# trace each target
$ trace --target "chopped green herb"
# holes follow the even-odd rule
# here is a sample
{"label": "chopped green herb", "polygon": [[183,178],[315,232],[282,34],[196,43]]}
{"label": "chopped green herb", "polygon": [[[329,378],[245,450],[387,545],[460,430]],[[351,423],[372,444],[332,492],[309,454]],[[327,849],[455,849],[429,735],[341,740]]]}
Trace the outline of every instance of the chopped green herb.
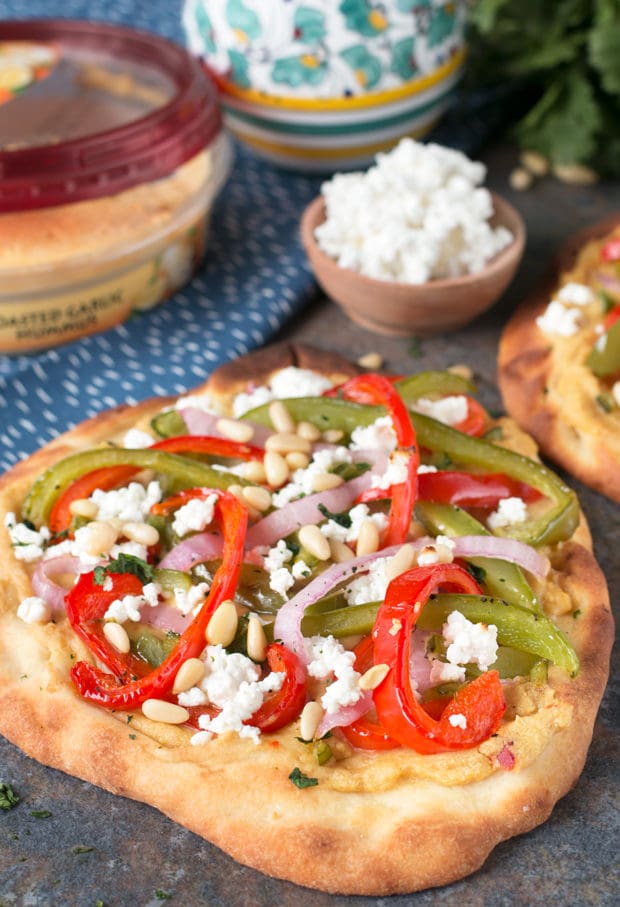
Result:
{"label": "chopped green herb", "polygon": [[48,810],[34,810],[30,812],[30,815],[36,818],[40,818],[42,819],[51,817],[52,813]]}
{"label": "chopped green herb", "polygon": [[331,519],[339,525],[347,529],[351,527],[352,523],[351,517],[348,511],[344,511],[339,513],[330,512],[324,504],[320,503],[316,506],[326,519]]}
{"label": "chopped green herb", "polygon": [[292,553],[293,557],[297,556],[300,552],[301,548],[300,544],[292,538],[286,538],[285,542],[287,549]]}
{"label": "chopped green herb", "polygon": [[318,785],[318,779],[306,776],[298,767],[295,767],[289,775],[289,779],[297,788],[302,789]]}
{"label": "chopped green herb", "polygon": [[604,314],[608,314],[615,306],[615,302],[613,298],[610,294],[603,290],[599,290],[598,294],[600,299],[603,311]]}
{"label": "chopped green herb", "polygon": [[581,615],[581,611],[580,609],[576,609],[572,614],[573,618],[576,619]]}
{"label": "chopped green herb", "polygon": [[96,849],[92,846],[77,845],[72,848],[72,854],[81,854],[88,853]]}
{"label": "chopped green herb", "polygon": [[15,793],[10,784],[0,783],[0,808],[2,809],[9,810],[15,807],[19,803],[20,799],[19,795]]}
{"label": "chopped green herb", "polygon": [[409,354],[411,358],[419,358],[422,354],[422,345],[420,339],[416,337],[412,337],[410,341],[409,350]]}
{"label": "chopped green herb", "polygon": [[612,412],[615,408],[615,402],[611,394],[606,393],[602,393],[596,396],[596,402],[600,408],[602,410],[606,413]]}
{"label": "chopped green herb", "polygon": [[155,577],[155,569],[143,559],[127,553],[120,553],[118,557],[114,560],[109,562],[105,567],[96,567],[94,571],[94,583],[97,585],[103,585],[106,575],[111,573],[122,574],[130,574],[134,575],[143,583],[148,583],[153,581]]}
{"label": "chopped green herb", "polygon": [[126,718],[126,722],[129,724],[133,719],[134,716],[132,715],[128,715]]}
{"label": "chopped green herb", "polygon": [[127,736],[132,740],[135,740],[137,735],[133,733],[131,733]]}
{"label": "chopped green herb", "polygon": [[161,889],[155,889],[155,895],[156,899],[161,900],[166,900],[171,898],[173,895]]}
{"label": "chopped green herb", "polygon": [[465,564],[466,569],[475,580],[480,584],[484,582],[486,575],[486,570],[480,566],[470,563]]}

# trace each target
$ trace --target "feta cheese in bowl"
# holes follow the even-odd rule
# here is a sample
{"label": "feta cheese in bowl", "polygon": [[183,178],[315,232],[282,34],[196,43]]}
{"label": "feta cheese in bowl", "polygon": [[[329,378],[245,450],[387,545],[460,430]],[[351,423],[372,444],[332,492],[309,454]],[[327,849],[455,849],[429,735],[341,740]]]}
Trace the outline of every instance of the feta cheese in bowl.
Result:
{"label": "feta cheese in bowl", "polygon": [[508,203],[484,187],[485,166],[450,148],[403,139],[393,151],[377,156],[375,165],[365,172],[338,174],[322,186],[322,194],[307,208],[302,219],[302,239],[316,277],[326,293],[339,303],[353,320],[384,334],[430,334],[463,326],[495,302],[508,285],[520,261],[526,233],[520,216]]}

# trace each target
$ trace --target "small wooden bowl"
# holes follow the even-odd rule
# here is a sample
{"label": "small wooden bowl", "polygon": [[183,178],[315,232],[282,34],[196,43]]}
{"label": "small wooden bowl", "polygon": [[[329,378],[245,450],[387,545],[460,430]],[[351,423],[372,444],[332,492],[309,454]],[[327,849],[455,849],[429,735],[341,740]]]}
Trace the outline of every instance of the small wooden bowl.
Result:
{"label": "small wooden bowl", "polygon": [[315,228],[325,219],[324,199],[320,195],[305,209],[301,222],[301,238],[316,278],[325,293],[340,305],[352,320],[373,331],[384,334],[429,336],[462,327],[487,309],[500,298],[512,279],[521,259],[525,243],[525,226],[519,213],[497,194],[491,192],[495,214],[490,222],[494,226],[502,225],[508,228],[514,237],[512,242],[500,252],[478,273],[454,278],[434,280],[418,285],[374,279],[342,267],[320,249],[314,235]]}

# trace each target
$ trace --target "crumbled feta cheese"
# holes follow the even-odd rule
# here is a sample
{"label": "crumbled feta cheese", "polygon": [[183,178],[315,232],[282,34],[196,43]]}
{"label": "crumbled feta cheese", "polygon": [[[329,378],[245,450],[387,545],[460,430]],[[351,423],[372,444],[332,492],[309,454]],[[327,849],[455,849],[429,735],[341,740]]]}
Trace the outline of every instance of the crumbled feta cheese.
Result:
{"label": "crumbled feta cheese", "polygon": [[326,205],[326,219],[314,232],[321,249],[343,266],[374,278],[415,284],[480,271],[491,258],[512,241],[512,234],[504,227],[490,226],[493,208],[491,195],[482,185],[486,172],[484,165],[470,160],[461,152],[435,144],[417,142],[410,138],[405,138],[390,152],[377,155],[375,164],[365,172],[338,174],[321,186]]}
{"label": "crumbled feta cheese", "polygon": [[584,306],[594,301],[596,297],[590,287],[586,285],[573,282],[569,282],[560,289],[557,294],[557,299],[564,303],[575,304],[573,305]]}
{"label": "crumbled feta cheese", "polygon": [[391,454],[387,470],[380,476],[373,476],[371,482],[371,488],[387,489],[394,485],[405,483],[408,477],[408,471],[409,455],[402,451],[396,451]]}
{"label": "crumbled feta cheese", "polygon": [[438,471],[437,467],[431,464],[420,464],[418,468],[418,474],[433,473]]}
{"label": "crumbled feta cheese", "polygon": [[215,506],[218,499],[216,494],[211,494],[203,499],[196,498],[190,500],[176,511],[172,526],[173,531],[181,538],[190,532],[199,532],[203,530],[213,522]]}
{"label": "crumbled feta cheese", "polygon": [[528,517],[527,505],[520,497],[509,497],[499,500],[497,510],[491,513],[487,520],[488,527],[493,530],[523,523]]}
{"label": "crumbled feta cheese", "polygon": [[17,559],[28,562],[36,560],[42,557],[50,537],[50,530],[44,526],[38,531],[29,527],[25,523],[17,522],[14,512],[8,512],[5,517],[4,524],[8,531],[14,554]]}
{"label": "crumbled feta cheese", "polygon": [[433,658],[431,662],[431,667],[429,679],[431,685],[443,683],[462,683],[465,679],[465,669],[463,666],[455,665]]}
{"label": "crumbled feta cheese", "polygon": [[362,692],[359,687],[360,674],[353,667],[355,656],[352,651],[345,650],[341,643],[332,636],[315,636],[305,641],[309,660],[308,667],[309,675],[318,679],[335,678],[327,687],[321,699],[321,703],[327,714],[332,714],[342,707],[352,705],[360,699]]}
{"label": "crumbled feta cheese", "polygon": [[386,567],[391,558],[385,557],[374,560],[370,563],[366,574],[356,578],[342,591],[349,605],[362,604],[373,601],[383,601],[389,584],[386,572]]}
{"label": "crumbled feta cheese", "polygon": [[23,600],[18,607],[17,612],[17,616],[23,621],[28,624],[49,622],[51,618],[51,610],[47,603],[39,597],[35,596],[31,596]]}
{"label": "crumbled feta cheese", "polygon": [[232,731],[257,743],[260,735],[259,729],[244,724],[261,705],[265,694],[280,689],[284,679],[284,674],[280,672],[272,672],[260,681],[260,668],[248,658],[240,653],[228,654],[222,646],[207,646],[205,661],[206,674],[198,688],[206,694],[207,700],[222,711],[212,719],[209,715],[201,715],[198,722],[201,730],[219,734]]}
{"label": "crumbled feta cheese", "polygon": [[285,567],[275,569],[271,572],[269,584],[271,589],[286,599],[288,598],[288,590],[294,585],[295,580],[291,572]]}
{"label": "crumbled feta cheese", "polygon": [[379,418],[369,426],[359,426],[354,429],[351,435],[351,442],[350,446],[352,450],[361,449],[378,449],[390,452],[396,448],[397,444],[397,438],[393,427],[393,423],[390,416],[385,416]]}
{"label": "crumbled feta cheese", "polygon": [[580,314],[579,310],[575,308],[568,308],[557,300],[551,300],[542,315],[536,318],[536,324],[543,333],[550,335],[556,335],[568,337],[573,335],[578,332]]}
{"label": "crumbled feta cheese", "polygon": [[332,449],[327,448],[315,451],[311,461],[305,469],[298,469],[294,471],[288,483],[272,496],[273,507],[280,508],[301,496],[313,494],[313,482],[316,476],[330,471],[337,465],[351,463],[353,459],[349,450],[343,446]]}
{"label": "crumbled feta cheese", "polygon": [[192,408],[216,415],[219,415],[218,403],[210,394],[206,393],[194,394],[178,398],[173,409],[182,410],[186,408]]}
{"label": "crumbled feta cheese", "polygon": [[290,571],[284,565],[290,562],[293,555],[284,540],[280,539],[275,546],[269,549],[263,560],[263,567],[269,572],[270,576],[269,584],[271,589],[279,594],[286,599],[288,590],[294,585],[295,579]]}
{"label": "crumbled feta cheese", "polygon": [[208,703],[208,698],[205,692],[198,687],[193,687],[186,691],[178,694],[178,704],[184,707],[192,707],[204,705]]}
{"label": "crumbled feta cheese", "polygon": [[184,615],[193,611],[198,605],[202,606],[209,590],[209,586],[205,581],[192,586],[187,591],[178,587],[174,589],[174,604]]}
{"label": "crumbled feta cheese", "polygon": [[110,559],[116,559],[122,554],[127,554],[142,560],[147,560],[148,553],[146,545],[131,541],[124,541],[114,545],[110,548],[109,555]]}
{"label": "crumbled feta cheese", "polygon": [[280,370],[273,375],[268,385],[261,385],[249,391],[237,395],[233,402],[233,415],[238,418],[250,410],[269,402],[274,399],[280,399],[319,396],[326,390],[332,387],[333,383],[326,376],[308,369],[304,369],[291,366]]}
{"label": "crumbled feta cheese", "polygon": [[370,514],[369,507],[365,504],[358,504],[349,511],[349,515],[351,522],[350,527],[345,527],[333,519],[329,519],[320,525],[320,531],[326,538],[346,542],[354,542],[358,539],[360,528],[365,519],[370,519],[376,526],[380,533],[387,527],[387,519],[386,515],[380,512]]}
{"label": "crumbled feta cheese", "polygon": [[127,621],[139,622],[141,618],[141,608],[148,603],[146,599],[143,595],[126,595],[119,599],[115,599],[109,606],[104,615],[104,620],[113,620],[119,623],[123,623]]}
{"label": "crumbled feta cheese", "polygon": [[470,622],[460,611],[452,611],[443,627],[443,634],[444,640],[448,645],[446,652],[446,658],[452,665],[462,665],[475,663],[481,671],[486,671],[497,659],[497,627],[491,624],[477,623]]}
{"label": "crumbled feta cheese", "polygon": [[125,435],[123,441],[123,447],[127,449],[142,449],[150,447],[154,442],[154,438],[148,432],[133,428],[129,430]]}
{"label": "crumbled feta cheese", "polygon": [[95,490],[90,498],[98,507],[97,519],[103,521],[118,518],[127,522],[142,522],[150,511],[152,505],[160,501],[163,494],[159,482],[154,480],[148,483],[146,488],[138,482],[131,482],[128,486],[106,492],[99,489]]}
{"label": "crumbled feta cheese", "polygon": [[310,575],[311,569],[307,563],[302,560],[298,560],[293,564],[291,571],[293,576],[295,580],[299,580],[304,578]]}
{"label": "crumbled feta cheese", "polygon": [[459,727],[463,729],[467,729],[467,720],[465,715],[457,713],[458,714],[453,714],[448,717],[449,723],[454,727]]}
{"label": "crumbled feta cheese", "polygon": [[433,400],[426,398],[420,398],[411,406],[415,411],[433,418],[449,426],[453,426],[461,422],[467,417],[468,411],[468,402],[466,397],[462,395],[451,395],[437,400]]}

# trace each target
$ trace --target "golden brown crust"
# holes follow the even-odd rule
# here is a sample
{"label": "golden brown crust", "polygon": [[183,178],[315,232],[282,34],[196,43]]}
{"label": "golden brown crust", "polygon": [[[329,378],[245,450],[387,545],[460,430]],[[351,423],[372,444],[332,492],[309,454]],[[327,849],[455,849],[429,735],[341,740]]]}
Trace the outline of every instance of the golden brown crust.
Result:
{"label": "golden brown crust", "polygon": [[[542,744],[528,729],[536,723],[527,715],[517,714],[502,730],[503,738],[476,752],[420,757],[427,769],[402,770],[396,781],[388,771],[384,784],[374,783],[369,789],[343,790],[329,784],[330,766],[313,766],[319,785],[300,791],[287,778],[294,765],[306,771],[307,747],[297,741],[295,727],[264,738],[258,746],[235,736],[218,737],[206,746],[190,746],[186,730],[154,724],[137,713],[128,727],[125,715],[109,713],[80,699],[67,675],[75,660],[90,656],[64,623],[28,627],[15,617],[16,604],[30,590],[27,567],[13,559],[5,535],[0,533],[0,731],[33,758],[119,794],[150,803],[181,824],[208,839],[241,862],[278,877],[331,892],[384,895],[409,892],[451,882],[477,869],[497,843],[545,821],[556,801],[573,786],[582,770],[607,672],[612,626],[605,581],[588,547],[588,533],[580,529],[582,544],[571,541],[553,551],[553,564],[572,603],[570,613],[557,621],[579,651],[583,669],[574,681],[558,670],[550,679],[554,694],[536,714],[546,722]],[[123,407],[83,424],[0,478],[0,514],[17,509],[30,485],[43,468],[65,454],[121,435],[134,424],[137,410]],[[352,752],[344,743],[338,765],[345,772],[349,757],[353,765],[379,766],[386,755]],[[497,768],[498,746],[514,742],[519,758],[512,772]],[[159,411],[162,401],[148,401],[138,407],[141,420]],[[447,766],[452,782],[447,786],[437,780],[440,767]],[[458,781],[461,762],[474,780]],[[535,757],[526,755],[531,744]]]}
{"label": "golden brown crust", "polygon": [[547,279],[517,310],[505,328],[500,341],[498,357],[498,381],[506,409],[517,422],[535,438],[544,453],[581,481],[614,500],[620,502],[620,411],[606,413],[597,405],[596,398],[605,389],[587,366],[585,360],[596,336],[591,329],[580,331],[575,337],[561,338],[549,337],[537,327],[536,318],[543,312],[559,284],[572,280],[587,282],[587,259],[580,265],[579,256],[587,254],[588,244],[603,238],[618,225],[620,218],[615,216],[576,234],[562,248]]}

